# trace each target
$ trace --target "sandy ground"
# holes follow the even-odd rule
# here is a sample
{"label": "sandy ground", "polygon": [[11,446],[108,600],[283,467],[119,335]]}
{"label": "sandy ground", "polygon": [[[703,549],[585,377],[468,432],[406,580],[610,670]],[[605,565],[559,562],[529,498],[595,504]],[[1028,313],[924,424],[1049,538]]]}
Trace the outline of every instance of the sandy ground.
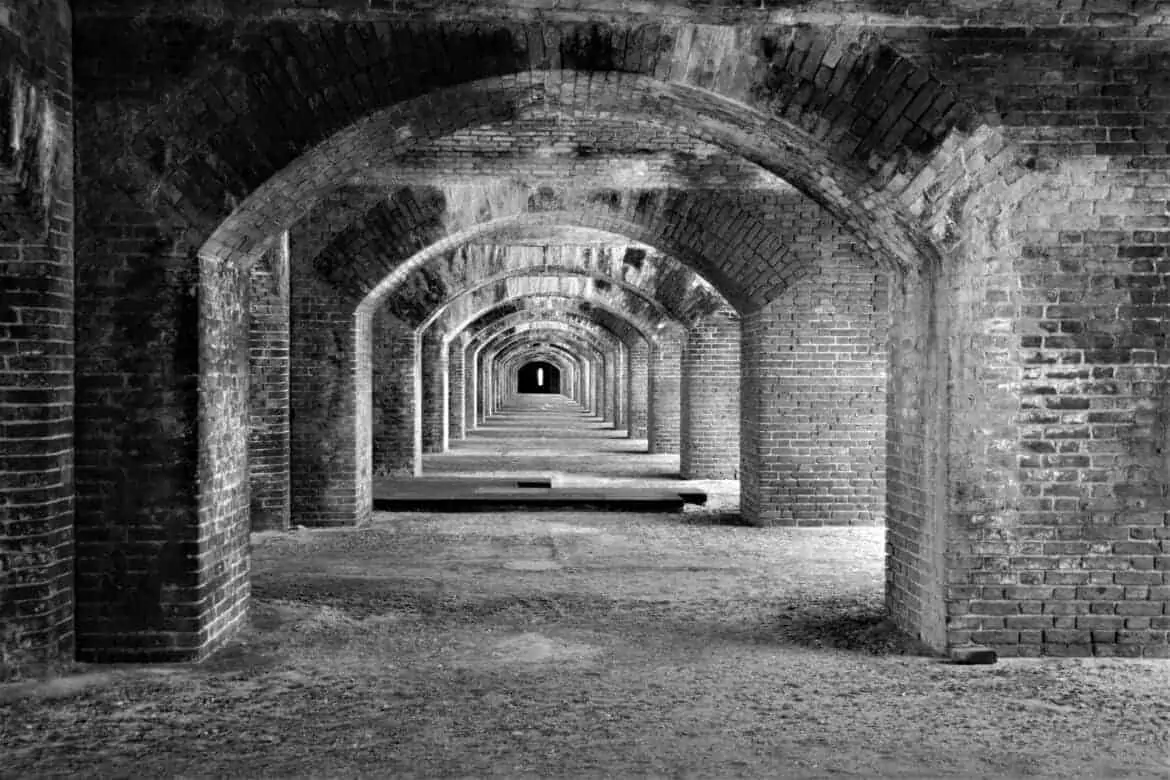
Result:
{"label": "sandy ground", "polygon": [[[0,777],[550,777],[663,777],[1170,778],[1170,663],[1107,659],[1006,660],[993,666],[961,667],[936,659],[890,628],[882,613],[883,533],[881,528],[757,529],[734,525],[735,483],[711,483],[712,504],[676,515],[616,513],[380,514],[369,528],[256,534],[253,539],[254,599],[249,628],[204,665],[79,667],[56,679],[0,684]],[[434,473],[526,471],[582,480],[670,480],[670,457],[600,451],[628,446],[597,430],[558,460],[550,443],[501,436],[464,443],[427,464]],[[593,461],[612,473],[588,475]]]}

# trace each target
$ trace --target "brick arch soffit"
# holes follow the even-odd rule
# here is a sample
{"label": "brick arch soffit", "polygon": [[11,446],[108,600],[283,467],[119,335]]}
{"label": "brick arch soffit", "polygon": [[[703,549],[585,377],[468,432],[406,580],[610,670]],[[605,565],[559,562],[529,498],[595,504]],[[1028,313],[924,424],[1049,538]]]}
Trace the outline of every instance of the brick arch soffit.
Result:
{"label": "brick arch soffit", "polygon": [[539,326],[556,324],[559,329],[587,334],[592,339],[607,342],[611,348],[640,337],[635,328],[627,323],[616,322],[607,317],[603,318],[593,311],[587,314],[568,312],[539,312],[522,310],[506,314],[483,325],[473,332],[468,330],[469,336],[464,346],[481,346],[504,331],[533,328]]}
{"label": "brick arch soffit", "polygon": [[626,339],[631,338],[635,335],[631,328],[623,335],[612,330],[605,324],[585,316],[568,312],[556,313],[545,313],[539,317],[530,312],[520,311],[490,323],[471,336],[465,346],[474,349],[481,349],[504,332],[526,332],[539,328],[547,328],[579,335],[611,348],[627,343]]}
{"label": "brick arch soffit", "polygon": [[546,354],[550,351],[559,353],[564,361],[579,368],[592,361],[591,355],[597,350],[586,342],[575,342],[570,339],[564,341],[554,340],[554,335],[546,333],[542,338],[542,344],[530,344],[521,339],[507,339],[492,356],[491,364],[484,367],[491,372],[498,371],[500,366],[505,365],[510,361],[531,359],[527,356],[534,354]]}
{"label": "brick arch soffit", "polygon": [[[421,331],[438,322],[445,332],[459,333],[482,312],[494,305],[545,292],[554,294],[578,297],[585,302],[602,301],[616,306],[620,306],[634,316],[640,316],[657,328],[658,324],[670,321],[685,327],[674,314],[659,302],[635,287],[614,282],[614,288],[624,293],[617,301],[611,291],[599,291],[590,287],[587,294],[578,296],[571,291],[541,289],[538,284],[530,290],[518,289],[505,289],[502,294],[497,285],[501,282],[522,282],[517,286],[524,288],[524,281],[531,280],[535,283],[549,279],[563,280],[568,279],[586,280],[594,277],[590,274],[576,272],[560,274],[511,274],[488,280],[462,294],[438,309],[419,327]],[[450,324],[454,317],[462,318]]]}
{"label": "brick arch soffit", "polygon": [[605,331],[601,334],[593,333],[583,328],[568,323],[551,321],[532,323],[521,323],[501,327],[486,335],[478,347],[482,351],[490,348],[502,340],[523,337],[533,340],[549,338],[549,334],[559,334],[558,337],[568,339],[577,343],[586,344],[600,352],[605,352],[604,348],[614,346],[618,340]]}
{"label": "brick arch soffit", "polygon": [[[602,254],[598,246],[566,245],[568,249],[579,250],[568,254],[561,253],[560,261],[575,259],[577,264],[536,262],[536,252],[531,252],[532,261],[525,265],[518,265],[484,276],[463,276],[458,280],[462,286],[447,288],[445,301],[436,305],[434,309],[417,327],[424,330],[441,316],[461,298],[498,281],[518,276],[573,277],[588,277],[612,287],[619,287],[654,303],[655,307],[673,319],[688,323],[731,304],[689,267],[666,255],[655,254],[652,258],[642,258],[643,267],[633,274],[634,282],[598,265],[589,265],[581,256],[585,249],[595,250],[591,257]],[[508,250],[520,245],[471,245]],[[448,267],[458,265],[449,254],[441,256]],[[615,264],[619,273],[629,268],[619,259]],[[419,271],[425,273],[437,263],[420,266]],[[641,273],[646,268],[654,272]]]}
{"label": "brick arch soffit", "polygon": [[512,364],[504,368],[510,374],[518,373],[518,369],[524,365],[537,360],[550,363],[564,375],[570,365],[580,370],[581,362],[567,360],[554,350],[538,349],[526,355],[510,357]]}
{"label": "brick arch soffit", "polygon": [[[360,300],[359,310],[372,311],[418,270],[471,243],[500,243],[515,231],[563,227],[584,228],[619,239],[651,247],[661,256],[671,257],[695,273],[742,314],[762,306],[809,270],[800,261],[775,269],[775,252],[782,252],[783,244],[774,234],[759,246],[739,245],[741,233],[769,236],[770,229],[746,215],[747,223],[712,219],[708,226],[701,215],[693,212],[701,200],[684,192],[674,192],[670,203],[659,193],[652,193],[644,200],[638,192],[615,203],[607,198],[591,198],[569,210],[544,210],[543,204],[530,211],[527,201],[476,218],[482,221],[452,230],[428,227],[408,236],[422,247],[414,251],[406,250],[400,263],[396,258],[380,272],[378,281],[352,279],[345,281]],[[744,266],[759,269],[770,282],[750,287],[730,275],[728,269],[709,259],[717,253],[726,251],[729,246],[745,252],[728,258],[737,271]],[[660,216],[687,216],[688,227],[669,234],[654,223]],[[385,206],[379,202],[367,214]],[[731,225],[736,225],[735,237],[729,233]],[[647,202],[653,211],[642,209]]]}
{"label": "brick arch soffit", "polygon": [[562,353],[575,364],[579,366],[589,362],[584,354],[596,352],[602,354],[586,342],[577,342],[575,350],[567,343],[555,340],[547,333],[541,340],[547,347],[528,342],[519,336],[505,340],[493,357],[493,364],[498,365],[516,359],[525,359],[525,355],[534,353],[543,352],[547,349],[553,349]]}
{"label": "brick arch soffit", "polygon": [[[593,112],[607,111],[672,128],[688,128],[695,137],[739,155],[787,181],[827,209],[894,268],[904,271],[916,271],[922,262],[937,264],[941,259],[927,225],[917,224],[911,208],[931,185],[942,182],[971,191],[970,182],[958,185],[947,169],[963,166],[962,141],[952,142],[948,160],[930,167],[924,153],[900,176],[876,175],[862,159],[837,160],[831,145],[787,119],[695,85],[657,80],[644,75],[615,71],[521,71],[445,87],[370,113],[311,148],[257,187],[218,226],[199,250],[202,256],[223,261],[252,260],[273,236],[286,229],[324,194],[360,174],[363,167],[380,156],[406,153],[415,139],[522,115],[527,107],[544,105],[562,83],[586,85],[585,105]],[[947,141],[957,131],[974,138],[977,124],[986,128],[997,120],[980,121],[973,111],[951,112],[958,115],[947,130]],[[773,70],[781,80],[791,77],[782,66]],[[920,206],[917,217],[927,218],[930,205]],[[946,192],[932,201],[947,201]]]}
{"label": "brick arch soffit", "polygon": [[[361,300],[384,280],[396,296],[414,284],[426,300],[433,300],[436,286],[445,293],[448,286],[464,284],[477,266],[488,264],[481,254],[506,247],[565,246],[596,252],[587,264],[625,244],[625,250],[651,254],[644,267],[655,269],[657,277],[692,276],[700,280],[708,295],[726,300],[717,289],[753,289],[743,297],[764,302],[779,280],[786,284],[799,277],[800,268],[791,269],[792,279],[783,279],[776,270],[747,282],[732,278],[746,267],[758,268],[782,252],[783,240],[751,210],[725,200],[711,201],[710,192],[701,197],[683,190],[563,190],[535,188],[513,182],[479,183],[440,187],[401,187],[392,192],[346,187],[324,200],[290,231],[296,264],[312,265],[317,273]],[[519,220],[513,224],[505,223],[484,238],[443,251],[421,253],[433,243],[450,238],[454,232],[510,217]],[[551,215],[553,206],[590,226],[580,227],[595,240],[564,242],[559,234],[571,224],[557,225]],[[651,236],[660,249],[604,228],[600,225],[637,226],[638,235]],[[682,214],[689,229],[685,235],[666,235],[665,226]],[[712,268],[709,256],[721,255],[724,265]],[[364,263],[351,263],[353,256],[367,256]],[[661,247],[673,247],[685,262]],[[738,309],[749,305],[739,299]],[[411,301],[405,309],[418,308]]]}
{"label": "brick arch soffit", "polygon": [[[599,319],[596,311],[584,312],[568,309],[545,309],[505,307],[501,306],[483,314],[464,329],[469,342],[478,338],[479,334],[501,322],[525,322],[548,321],[567,322],[592,328],[604,329],[616,339],[620,337],[617,332],[612,330],[611,326],[619,323]],[[633,328],[627,324],[623,324],[622,334],[634,335]],[[460,332],[450,332],[451,339],[459,338]]]}
{"label": "brick arch soffit", "polygon": [[[491,311],[518,303],[522,304],[521,311],[541,311],[547,308],[575,312],[590,318],[616,333],[624,331],[629,332],[649,342],[653,340],[653,334],[658,331],[657,322],[650,322],[634,315],[617,309],[605,302],[592,301],[550,293],[540,293],[532,295],[518,296],[496,303],[479,313],[475,319],[488,315]],[[548,307],[535,305],[537,301],[550,301],[555,305]],[[453,337],[464,329],[450,331],[448,335]]]}
{"label": "brick arch soffit", "polygon": [[557,350],[578,366],[586,364],[601,365],[605,360],[605,351],[601,345],[572,333],[542,329],[536,331],[505,335],[485,346],[480,354],[491,353],[491,363],[483,362],[482,367],[490,372],[496,367],[511,360],[523,360],[536,353],[543,353],[549,349]]}
{"label": "brick arch soffit", "polygon": [[589,362],[589,356],[597,351],[586,342],[575,342],[570,339],[558,340],[551,334],[545,334],[539,343],[527,343],[522,340],[517,341],[509,340],[501,345],[494,358],[497,363],[504,363],[517,360],[529,360],[531,355],[540,354],[559,353],[565,359],[579,365]]}
{"label": "brick arch soffit", "polygon": [[590,359],[576,354],[563,345],[551,344],[547,347],[539,346],[526,347],[518,346],[511,348],[505,353],[497,357],[497,364],[510,374],[514,374],[521,367],[536,360],[541,360],[551,363],[564,373],[567,367],[571,366],[579,372],[584,366],[593,363]]}
{"label": "brick arch soffit", "polygon": [[521,334],[526,334],[531,338],[539,338],[542,334],[557,333],[562,337],[589,344],[600,352],[615,349],[620,344],[626,343],[619,336],[604,326],[587,321],[555,320],[546,319],[534,321],[523,320],[503,321],[486,329],[467,345],[477,354],[481,353],[499,340]]}

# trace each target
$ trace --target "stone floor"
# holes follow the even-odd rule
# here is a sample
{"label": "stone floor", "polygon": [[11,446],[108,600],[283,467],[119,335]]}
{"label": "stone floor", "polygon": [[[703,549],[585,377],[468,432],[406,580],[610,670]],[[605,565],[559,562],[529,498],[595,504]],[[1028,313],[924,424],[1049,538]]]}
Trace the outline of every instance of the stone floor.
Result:
{"label": "stone floor", "polygon": [[[648,456],[645,440],[633,440],[562,395],[521,395],[462,439],[451,441],[450,452],[425,456],[422,478],[379,478],[374,481],[375,510],[386,511],[523,511],[527,509],[601,509],[615,511],[680,511],[683,503],[706,504],[706,494],[698,482],[678,479],[678,455]],[[737,490],[734,481],[716,483],[722,503]]]}
{"label": "stone floor", "polygon": [[[955,666],[929,655],[885,621],[882,604],[884,534],[881,528],[751,528],[736,523],[736,483],[699,483],[712,494],[712,504],[673,514],[620,512],[380,513],[364,528],[254,533],[250,625],[203,665],[78,667],[55,679],[0,685],[0,777],[81,777],[840,778],[1170,778],[1170,663],[1101,659],[1002,660],[994,666]],[[432,475],[541,475],[585,485],[677,485],[677,456],[656,455],[558,401],[529,399],[425,464]]]}
{"label": "stone floor", "polygon": [[[525,477],[546,476],[554,479],[554,484],[590,486],[617,485],[673,488],[681,485],[698,485],[707,483],[679,480],[679,455],[648,455],[646,439],[629,439],[625,430],[617,430],[563,396],[534,394],[519,396],[460,440],[450,441],[449,452],[424,456],[424,475],[492,476],[504,473]],[[725,491],[735,483],[725,482]]]}

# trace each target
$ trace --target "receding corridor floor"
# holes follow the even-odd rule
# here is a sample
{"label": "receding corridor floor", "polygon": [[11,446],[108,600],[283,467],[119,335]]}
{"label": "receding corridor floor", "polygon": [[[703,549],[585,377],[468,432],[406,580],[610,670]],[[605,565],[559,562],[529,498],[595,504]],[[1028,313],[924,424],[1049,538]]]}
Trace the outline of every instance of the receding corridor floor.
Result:
{"label": "receding corridor floor", "polygon": [[[1095,660],[1002,661],[995,666],[958,667],[927,656],[882,620],[883,532],[880,528],[752,528],[734,525],[734,483],[704,483],[719,501],[677,514],[526,512],[495,514],[378,513],[370,527],[254,534],[252,623],[240,638],[202,665],[77,667],[55,681],[0,686],[0,776],[183,777],[829,778],[1165,777],[1170,768],[1169,666],[1158,662]],[[640,446],[558,401],[528,399],[441,455],[428,456],[427,473],[440,475],[546,474],[584,484],[676,484],[677,457],[638,454]]]}
{"label": "receding corridor floor", "polygon": [[[645,440],[634,440],[563,395],[520,395],[445,453],[428,456],[422,478],[376,478],[374,482],[375,510],[393,511],[492,511],[536,509],[596,509],[610,511],[681,511],[684,503],[707,504],[707,495],[700,482],[679,480],[678,455],[647,455]],[[706,482],[719,493],[719,506],[734,505],[737,499],[736,481]]]}
{"label": "receding corridor floor", "polygon": [[468,476],[516,475],[553,477],[560,484],[591,485],[628,485],[676,487],[679,482],[679,455],[647,455],[645,439],[629,439],[625,430],[615,430],[612,425],[590,415],[578,404],[560,395],[520,395],[461,440],[450,441],[450,452],[424,456],[424,474],[446,474]]}

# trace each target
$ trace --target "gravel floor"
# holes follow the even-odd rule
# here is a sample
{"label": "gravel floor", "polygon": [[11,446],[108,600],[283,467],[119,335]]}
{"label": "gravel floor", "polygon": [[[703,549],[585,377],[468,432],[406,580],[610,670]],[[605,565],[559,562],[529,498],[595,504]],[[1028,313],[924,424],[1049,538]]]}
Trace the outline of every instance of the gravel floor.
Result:
{"label": "gravel floor", "polygon": [[[931,656],[892,629],[882,612],[883,532],[881,528],[757,529],[735,525],[735,483],[711,483],[713,503],[675,516],[619,513],[381,514],[366,528],[254,534],[251,624],[237,640],[204,664],[157,667],[79,667],[58,679],[0,686],[0,777],[921,777],[1170,777],[1170,664],[1103,659],[1011,660],[984,667],[956,667]],[[583,480],[638,480],[646,476],[592,474],[563,459],[537,455],[517,436],[517,466]],[[499,452],[483,462],[475,441],[427,464],[434,470],[500,472]],[[614,470],[623,458],[646,472],[670,469],[669,457],[598,452],[598,435],[591,455],[580,441],[575,463],[598,459]]]}

